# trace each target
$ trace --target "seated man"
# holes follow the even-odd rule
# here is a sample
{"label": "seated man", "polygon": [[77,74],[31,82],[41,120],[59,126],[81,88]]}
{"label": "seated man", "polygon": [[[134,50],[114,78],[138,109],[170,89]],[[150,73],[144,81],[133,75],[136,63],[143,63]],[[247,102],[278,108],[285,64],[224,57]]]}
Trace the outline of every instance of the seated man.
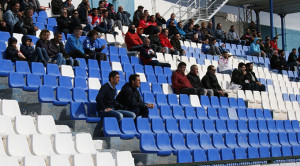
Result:
{"label": "seated man", "polygon": [[185,76],[186,63],[182,62],[181,61],[178,65],[177,69],[172,75],[172,86],[174,89],[176,94],[187,94],[189,95],[194,94],[199,96],[204,95],[206,95],[207,90],[206,92],[203,88],[194,88],[193,86],[186,75]]}
{"label": "seated man", "polygon": [[219,67],[218,65],[219,69],[219,72],[222,74],[227,74],[231,75],[232,73],[232,59],[231,57],[233,56],[229,55],[230,54],[226,51],[224,51],[220,57],[218,61]]}
{"label": "seated man", "polygon": [[215,74],[216,73],[216,69],[213,65],[209,65],[211,66],[208,66],[206,75],[202,78],[202,84],[203,84],[205,88],[210,89],[212,89],[215,96],[221,97],[222,96],[228,97],[228,94],[224,92],[223,91],[221,87],[218,82],[217,78]]}
{"label": "seated man", "polygon": [[119,72],[115,71],[113,71],[109,73],[109,81],[103,85],[101,87],[96,98],[98,114],[101,117],[116,117],[119,123],[120,121],[121,123],[122,118],[125,117],[135,118],[136,117],[134,113],[130,111],[118,109],[115,107],[120,107],[118,102],[114,100],[117,93],[116,90],[116,86],[119,82],[120,78],[119,77]]}
{"label": "seated man", "polygon": [[181,44],[179,40],[180,40],[180,35],[179,33],[175,33],[172,38],[171,41],[172,46],[174,46],[174,49],[180,53],[180,56],[184,56],[186,54],[184,50],[182,49]]}
{"label": "seated man", "polygon": [[171,44],[169,39],[168,38],[169,31],[168,29],[164,29],[163,28],[162,33],[159,34],[159,36],[160,42],[162,46],[166,51],[166,53],[171,54],[179,55],[178,54],[178,53]]}
{"label": "seated man", "polygon": [[130,18],[130,14],[128,12],[124,11],[123,7],[121,6],[118,7],[117,20],[120,20],[122,24],[122,25],[129,26],[131,21],[130,22],[129,16]]}
{"label": "seated man", "polygon": [[119,93],[116,98],[115,101],[119,103],[120,110],[121,109],[130,110],[135,113],[136,117],[141,116],[145,118],[147,118],[149,113],[149,108],[152,109],[154,108],[154,104],[150,103],[145,103],[143,102],[138,89],[136,89],[140,87],[140,76],[137,74],[133,74],[129,76],[129,82],[124,85]]}
{"label": "seated man", "polygon": [[294,67],[298,67],[300,64],[298,60],[297,62],[297,52],[296,48],[293,48],[291,53],[289,55],[288,60],[288,64],[293,72],[295,69]]}
{"label": "seated man", "polygon": [[246,78],[246,73],[247,75],[245,64],[243,63],[239,63],[238,68],[239,69],[234,69],[234,72],[233,70],[232,75],[231,82],[238,85],[241,85],[243,90],[252,90],[253,92],[254,88],[254,85],[249,83],[249,82]]}
{"label": "seated man", "polygon": [[227,42],[229,42],[233,44],[240,44],[245,45],[246,42],[244,40],[240,40],[238,33],[235,31],[235,27],[233,24],[230,28],[229,32],[227,34]]}
{"label": "seated man", "polygon": [[282,68],[282,70],[288,70],[289,68],[288,62],[286,60],[285,55],[285,51],[284,50],[280,50],[278,51],[279,57],[280,65]]}
{"label": "seated man", "polygon": [[22,13],[20,10],[20,5],[19,1],[14,1],[12,2],[11,3],[11,9],[8,10],[3,14],[3,18],[7,25],[7,29],[10,34],[15,33],[24,33],[24,29],[22,28],[23,24],[24,23],[20,20],[23,14]]}
{"label": "seated man", "polygon": [[215,38],[211,38],[210,48],[208,49],[207,53],[211,55],[221,55],[222,53],[220,51],[219,47],[218,47],[215,45],[217,41],[217,39]]}
{"label": "seated man", "polygon": [[260,41],[262,40],[256,37],[254,40],[254,42],[250,45],[250,49],[249,52],[251,56],[255,56],[259,57],[263,56],[265,59],[266,55],[260,48]]}
{"label": "seated man", "polygon": [[206,39],[203,39],[203,43],[201,49],[201,50],[204,54],[208,54],[208,50],[210,49],[209,43],[209,39],[208,38],[204,38]]}
{"label": "seated man", "polygon": [[58,31],[63,32],[65,34],[71,33],[70,30],[71,19],[68,16],[68,14],[67,9],[63,8],[61,9],[61,13],[60,17],[57,18],[57,21]]}
{"label": "seated man", "polygon": [[204,90],[204,95],[208,94],[206,95],[210,96],[214,96],[214,93],[212,89],[205,89],[205,88],[201,82],[198,74],[198,67],[197,65],[193,65],[190,67],[190,71],[188,75],[187,76],[187,77],[194,88],[199,88]]}
{"label": "seated man", "polygon": [[165,50],[163,49],[162,48],[159,37],[160,32],[158,28],[156,28],[153,33],[154,34],[150,34],[149,37],[151,45],[151,48],[156,52],[160,52],[165,53]]}
{"label": "seated man", "polygon": [[140,51],[143,46],[143,42],[142,41],[138,35],[135,30],[135,25],[133,24],[132,23],[129,27],[128,31],[125,36],[125,42],[127,46],[127,49],[130,51]]}
{"label": "seated man", "polygon": [[258,80],[254,72],[253,71],[253,63],[247,63],[246,66],[247,73],[246,75],[246,79],[250,82],[248,83],[253,83],[254,85],[254,90],[260,91],[264,91],[266,90],[265,85],[261,84]]}
{"label": "seated man", "polygon": [[99,32],[107,34],[106,33],[117,35],[118,33],[119,32],[115,32],[113,28],[113,24],[112,26],[111,21],[109,21],[108,14],[109,13],[106,9],[105,11],[103,11],[102,21],[99,26],[94,27],[94,31],[95,30]]}
{"label": "seated man", "polygon": [[157,60],[156,59],[157,56],[153,50],[150,46],[150,40],[147,38],[145,38],[143,42],[144,43],[142,48],[140,52],[140,56],[143,63],[143,65],[162,66],[160,67],[170,67],[172,66],[168,63],[161,63]]}

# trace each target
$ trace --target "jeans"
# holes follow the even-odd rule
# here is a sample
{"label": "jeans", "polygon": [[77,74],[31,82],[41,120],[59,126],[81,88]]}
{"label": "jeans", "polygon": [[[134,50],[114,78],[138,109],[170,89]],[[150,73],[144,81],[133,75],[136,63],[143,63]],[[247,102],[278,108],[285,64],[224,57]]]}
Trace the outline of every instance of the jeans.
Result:
{"label": "jeans", "polygon": [[161,46],[157,46],[156,44],[151,44],[151,48],[156,52],[161,52],[162,48]]}
{"label": "jeans", "polygon": [[59,66],[67,63],[66,62],[66,61],[63,57],[62,53],[59,53],[57,54],[53,57],[51,59],[52,64],[53,63],[55,59],[57,61],[57,65]]}
{"label": "jeans", "polygon": [[[203,95],[207,95],[208,94],[208,90],[207,90],[203,88],[186,88],[182,89],[179,93],[180,94],[197,95],[199,96]],[[211,91],[213,90],[209,91],[210,95],[213,96],[213,91]]]}
{"label": "jeans", "polygon": [[112,27],[118,26],[116,27],[120,28],[118,29],[121,30],[122,34],[123,32],[124,34],[122,24],[120,20],[113,21],[115,20],[111,19],[108,21],[110,22]]}
{"label": "jeans", "polygon": [[170,67],[172,66],[168,63],[160,63],[159,61],[155,60],[151,60],[150,63],[149,61],[147,65],[157,66],[166,67]]}
{"label": "jeans", "polygon": [[112,110],[107,112],[103,111],[100,111],[98,114],[99,116],[103,118],[104,117],[114,117],[119,121],[117,122],[121,122],[121,121],[123,117],[127,117],[135,119],[136,117],[135,113],[130,111],[124,110]]}
{"label": "jeans", "polygon": [[48,62],[49,58],[49,57],[45,49],[46,48],[43,48],[37,47],[34,52],[33,54],[29,59],[30,62],[44,62],[44,63]]}
{"label": "jeans", "polygon": [[172,51],[167,47],[163,47],[166,51],[166,53],[175,55],[179,55],[179,52],[175,50],[176,51]]}
{"label": "jeans", "polygon": [[130,23],[129,19],[125,14],[119,13],[118,12],[118,17],[123,25],[128,26],[130,25]]}

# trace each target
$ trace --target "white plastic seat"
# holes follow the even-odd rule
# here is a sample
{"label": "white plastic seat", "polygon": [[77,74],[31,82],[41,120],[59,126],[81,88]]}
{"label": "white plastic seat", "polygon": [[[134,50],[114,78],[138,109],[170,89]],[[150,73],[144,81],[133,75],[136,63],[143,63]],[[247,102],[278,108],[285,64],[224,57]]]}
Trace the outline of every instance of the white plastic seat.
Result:
{"label": "white plastic seat", "polygon": [[262,101],[262,105],[263,109],[271,109],[270,105],[269,100],[263,99]]}
{"label": "white plastic seat", "polygon": [[296,111],[295,114],[296,112],[296,118],[299,122],[300,120],[300,111]]}
{"label": "white plastic seat", "polygon": [[173,94],[173,90],[170,84],[164,83],[162,85],[162,89],[164,94]]}
{"label": "white plastic seat", "polygon": [[106,39],[108,43],[115,43],[116,42],[115,38],[113,34],[106,34]]}
{"label": "white plastic seat", "polygon": [[119,71],[123,71],[122,66],[120,62],[111,62],[112,70]]}
{"label": "white plastic seat", "polygon": [[285,86],[288,88],[292,88],[291,82],[287,81],[286,83],[285,81]]}
{"label": "white plastic seat", "polygon": [[268,71],[268,73],[264,73],[265,75],[265,79],[271,79],[271,75]]}
{"label": "white plastic seat", "polygon": [[299,88],[295,87],[291,88],[293,89],[293,94],[297,94],[295,95],[300,94]]}
{"label": "white plastic seat", "polygon": [[287,86],[287,93],[289,94],[293,94],[294,93],[292,88],[288,88]]}
{"label": "white plastic seat", "polygon": [[282,113],[280,112],[273,112],[273,120],[282,120]]}
{"label": "white plastic seat", "polygon": [[0,136],[3,137],[4,137],[11,134],[15,134],[14,128],[13,127],[12,122],[10,117],[5,115],[0,115]]}
{"label": "white plastic seat", "polygon": [[278,80],[278,78],[277,74],[273,73],[271,75],[272,80],[275,81],[273,80]]}
{"label": "white plastic seat", "polygon": [[73,139],[71,134],[57,134],[55,135],[54,136],[54,149],[57,154],[64,155],[68,155],[77,154],[77,152],[75,151]]}
{"label": "white plastic seat", "polygon": [[140,81],[143,82],[147,82],[147,81],[146,77],[144,73],[135,73],[138,74],[140,77]]}
{"label": "white plastic seat", "polygon": [[189,63],[189,60],[187,56],[181,56],[180,58],[182,62]]}
{"label": "white plastic seat", "polygon": [[190,95],[190,101],[192,106],[195,107],[201,107],[201,104],[198,96],[196,95]]}
{"label": "white plastic seat", "polygon": [[16,116],[15,119],[15,129],[17,134],[26,135],[28,136],[32,134],[36,134],[37,133],[36,128],[35,126],[33,117],[28,115],[19,115],[21,116]]}
{"label": "white plastic seat", "polygon": [[235,108],[228,108],[228,115],[229,119],[238,120],[238,118],[237,113]]}
{"label": "white plastic seat", "polygon": [[215,68],[218,68],[218,61],[212,60],[211,63]]}
{"label": "white plastic seat", "polygon": [[265,74],[262,72],[258,72],[258,78],[265,78]]}
{"label": "white plastic seat", "polygon": [[287,82],[289,82],[289,79],[287,75],[284,75],[282,76],[284,81]]}
{"label": "white plastic seat", "polygon": [[173,71],[177,70],[177,66],[176,62],[172,61],[167,62],[171,65],[171,70]]}
{"label": "white plastic seat", "polygon": [[231,78],[230,75],[226,74],[223,75],[223,80],[230,82],[231,82]]}
{"label": "white plastic seat", "polygon": [[49,136],[48,135],[40,134],[35,134],[31,136],[31,149],[33,154],[37,156],[47,156],[54,155],[55,153],[53,149],[51,140]]}
{"label": "white plastic seat", "polygon": [[280,166],[296,166],[296,163],[280,163]]}
{"label": "white plastic seat", "polygon": [[288,116],[288,120],[296,120],[296,116],[294,111],[289,111],[287,112]]}
{"label": "white plastic seat", "polygon": [[191,46],[189,41],[184,41],[184,46],[189,47]]}
{"label": "white plastic seat", "polygon": [[78,153],[85,154],[95,154],[96,152],[96,151],[91,135],[88,133],[80,133],[75,135],[75,147]]}
{"label": "white plastic seat", "polygon": [[116,152],[116,162],[117,166],[132,166],[136,165],[134,163],[134,157],[133,159],[132,155],[130,151],[118,151],[120,152]]}
{"label": "white plastic seat", "polygon": [[204,64],[208,66],[211,65],[211,60],[207,59],[205,59]]}
{"label": "white plastic seat", "polygon": [[3,99],[2,102],[2,115],[4,115],[8,116],[12,119],[14,119],[15,116],[20,115],[21,115],[21,114],[18,102],[15,100],[9,100]]}
{"label": "white plastic seat", "polygon": [[19,166],[18,160],[16,158],[12,157],[6,157],[2,156],[1,155],[0,160],[1,165],[6,166]]}
{"label": "white plastic seat", "polygon": [[86,154],[77,154],[73,156],[72,157],[74,166],[94,166],[93,160],[91,156],[92,155]]}
{"label": "white plastic seat", "polygon": [[275,93],[274,88],[272,87],[275,87],[271,85],[267,85],[268,91],[269,92]]}
{"label": "white plastic seat", "polygon": [[281,86],[280,89],[282,94],[283,93],[288,93],[286,87]]}
{"label": "white plastic seat", "polygon": [[243,90],[238,90],[237,92],[238,98],[243,98],[241,99],[247,100],[247,99]]}
{"label": "white plastic seat", "polygon": [[269,100],[269,96],[267,92],[263,91],[262,90],[261,95],[262,100]]}
{"label": "white plastic seat", "polygon": [[256,102],[260,104],[261,104],[262,100],[261,96],[259,91],[253,91],[253,95]]}
{"label": "white plastic seat", "polygon": [[172,55],[170,54],[166,54],[164,55],[165,59],[165,62],[168,62],[173,61]]}
{"label": "white plastic seat", "polygon": [[117,36],[116,34],[116,42],[120,44],[121,45],[125,44],[124,38],[123,37],[121,33],[120,32]]}
{"label": "white plastic seat", "polygon": [[46,166],[46,164],[44,158],[40,156],[25,156],[23,162],[23,166]]}
{"label": "white plastic seat", "polygon": [[297,82],[291,82],[292,89],[293,88],[298,88]]}
{"label": "white plastic seat", "polygon": [[101,88],[101,84],[98,78],[88,78],[88,88],[91,89],[99,90]]}
{"label": "white plastic seat", "polygon": [[39,115],[41,116],[37,116],[36,120],[36,124],[38,133],[43,134],[51,135],[53,134],[57,134],[58,132],[54,121],[53,116],[49,115]]}
{"label": "white plastic seat", "polygon": [[[286,107],[284,101],[280,100],[277,101],[279,111],[284,112],[286,112]],[[271,104],[272,104],[272,103],[271,102]]]}
{"label": "white plastic seat", "polygon": [[194,65],[197,64],[196,58],[194,57],[189,57],[189,60],[190,64]]}
{"label": "white plastic seat", "polygon": [[[270,100],[270,106],[271,110],[275,111],[276,112],[281,112],[278,107],[277,102],[276,100]],[[264,105],[264,102],[263,103]]]}
{"label": "white plastic seat", "polygon": [[[0,158],[3,157],[7,157],[7,154],[6,154],[4,146],[3,141],[4,140],[0,139]],[[0,161],[0,163],[1,163],[1,162]]]}
{"label": "white plastic seat", "polygon": [[156,53],[157,57],[157,60],[162,63],[165,63],[165,59],[163,54],[161,53]]}
{"label": "white plastic seat", "polygon": [[191,44],[191,47],[196,48],[197,48],[197,43],[193,42],[189,43]]}
{"label": "white plastic seat", "polygon": [[[297,101],[293,101],[292,104],[293,108],[295,111],[299,111],[300,109],[299,105]],[[289,111],[289,110],[288,109],[288,111]]]}
{"label": "white plastic seat", "polygon": [[64,76],[72,77],[73,79],[74,75],[74,72],[72,66],[68,65],[61,65],[60,71],[61,69],[61,75]]}
{"label": "white plastic seat", "polygon": [[255,99],[254,98],[251,90],[245,90],[245,96],[248,101],[249,99],[249,102],[254,103],[255,103]]}
{"label": "white plastic seat", "polygon": [[69,157],[65,155],[52,155],[54,156],[49,156],[49,166],[70,166],[70,164]]}
{"label": "white plastic seat", "polygon": [[[275,93],[276,95],[276,100],[279,101],[283,101],[282,93],[281,92],[277,92]],[[269,96],[270,98],[274,97],[274,96],[270,94]]]}
{"label": "white plastic seat", "polygon": [[96,156],[96,166],[115,166],[115,159],[113,158],[111,153],[109,152],[99,152],[101,153],[97,153]]}
{"label": "white plastic seat", "polygon": [[173,55],[173,61],[178,62],[181,58],[181,56],[177,55]]}
{"label": "white plastic seat", "polygon": [[7,143],[6,149],[7,147],[7,152],[9,156],[18,157],[20,159],[22,157],[26,156],[30,156],[32,155],[30,151],[26,137],[27,136],[21,135],[8,135],[6,145]]}
{"label": "white plastic seat", "polygon": [[[294,111],[292,102],[288,101],[285,101],[286,111],[284,112],[290,111]],[[297,102],[297,104],[298,104],[298,103]],[[298,106],[299,108],[299,105]]]}
{"label": "white plastic seat", "polygon": [[217,79],[219,82],[222,81],[223,81],[223,74],[218,73],[214,74],[216,75]]}

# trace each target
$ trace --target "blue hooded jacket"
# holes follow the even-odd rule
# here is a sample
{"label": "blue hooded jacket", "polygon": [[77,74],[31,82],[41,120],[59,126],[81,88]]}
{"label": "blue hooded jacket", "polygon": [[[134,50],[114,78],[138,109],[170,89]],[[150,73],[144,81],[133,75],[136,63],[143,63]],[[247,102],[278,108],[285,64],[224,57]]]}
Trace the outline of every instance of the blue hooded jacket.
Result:
{"label": "blue hooded jacket", "polygon": [[66,44],[65,45],[65,49],[67,53],[73,52],[72,51],[77,49],[81,51],[83,53],[85,53],[84,50],[83,44],[79,38],[77,38],[73,33],[67,40]]}
{"label": "blue hooded jacket", "polygon": [[260,47],[260,45],[256,43],[258,39],[259,40],[260,39],[256,37],[254,40],[254,41],[250,46],[249,54],[256,53],[257,53],[261,52]]}

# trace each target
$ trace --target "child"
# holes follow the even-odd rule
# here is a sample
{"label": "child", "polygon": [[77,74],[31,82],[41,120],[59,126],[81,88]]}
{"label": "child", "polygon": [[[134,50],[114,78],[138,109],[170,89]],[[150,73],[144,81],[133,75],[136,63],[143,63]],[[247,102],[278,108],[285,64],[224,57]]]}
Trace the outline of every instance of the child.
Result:
{"label": "child", "polygon": [[202,48],[201,49],[204,54],[207,54],[210,47],[209,44],[209,39],[207,38],[206,37],[203,41]]}
{"label": "child", "polygon": [[18,50],[17,45],[17,39],[13,37],[12,37],[10,38],[9,38],[8,42],[8,46],[6,50],[5,51],[6,59],[10,59],[12,62],[19,61],[25,61],[26,59],[26,57]]}
{"label": "child", "polygon": [[42,62],[45,67],[47,63],[49,59],[49,58],[45,49],[43,48],[36,47],[36,49],[35,49],[31,46],[33,46],[32,39],[28,36],[26,35],[22,37],[22,44],[21,49],[20,49],[22,53],[23,53],[26,58],[28,62]]}

